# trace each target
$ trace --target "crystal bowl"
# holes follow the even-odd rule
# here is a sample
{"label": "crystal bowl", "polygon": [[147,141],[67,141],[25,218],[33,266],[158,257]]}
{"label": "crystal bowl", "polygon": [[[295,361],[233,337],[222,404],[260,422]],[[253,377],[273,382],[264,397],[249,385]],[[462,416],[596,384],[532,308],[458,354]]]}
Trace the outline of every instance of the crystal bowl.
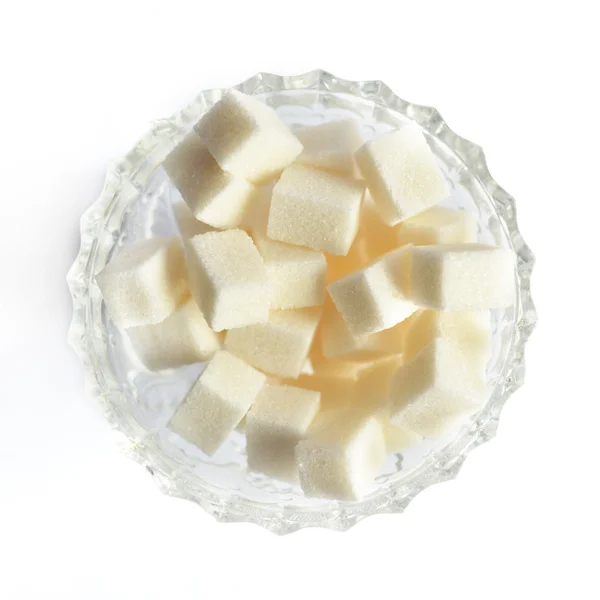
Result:
{"label": "crystal bowl", "polygon": [[166,426],[174,410],[204,366],[196,365],[153,373],[144,369],[133,354],[126,335],[108,318],[94,277],[121,247],[135,240],[179,232],[171,204],[179,196],[160,165],[169,151],[183,139],[204,112],[220,98],[224,90],[217,89],[201,92],[191,104],[170,118],[157,121],[128,154],[109,169],[102,195],[81,218],[81,250],[67,277],[75,308],[68,338],[84,364],[87,389],[101,405],[125,453],[146,467],[164,493],[196,502],[220,521],[251,521],[279,534],[314,525],[343,531],[370,514],[402,511],[416,494],[428,486],[455,477],[469,451],[493,437],[503,403],[524,381],[524,346],[537,318],[530,294],[530,276],[535,259],[518,231],[514,200],[490,177],[481,148],[453,133],[435,109],[411,104],[399,98],[381,81],[348,81],[319,70],[292,77],[261,73],[235,87],[244,93],[257,96],[271,106],[292,128],[350,116],[358,122],[365,140],[412,120],[422,128],[453,190],[445,204],[470,210],[477,216],[479,241],[512,248],[518,256],[515,278],[516,302],[513,308],[492,311],[493,354],[486,371],[492,394],[482,410],[439,439],[431,439],[403,453],[389,456],[370,493],[361,501],[343,502],[305,497],[299,488],[246,470],[244,434],[236,431],[212,458],[172,433]]}

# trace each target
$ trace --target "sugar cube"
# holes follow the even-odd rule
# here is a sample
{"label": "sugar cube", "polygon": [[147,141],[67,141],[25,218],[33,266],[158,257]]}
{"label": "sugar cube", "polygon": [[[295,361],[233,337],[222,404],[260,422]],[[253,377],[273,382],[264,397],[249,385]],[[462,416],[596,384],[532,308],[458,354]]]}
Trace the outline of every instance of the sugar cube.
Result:
{"label": "sugar cube", "polygon": [[197,219],[192,213],[188,205],[182,200],[173,202],[172,207],[176,222],[180,233],[183,238],[190,238],[197,235],[215,231],[215,228]]}
{"label": "sugar cube", "polygon": [[390,226],[382,220],[371,195],[367,189],[361,214],[361,222],[357,238],[361,238],[365,240],[365,245],[371,261],[386,253],[396,249],[399,245],[397,238],[396,228]]}
{"label": "sugar cube", "polygon": [[137,355],[149,370],[154,370],[177,367],[207,360],[220,348],[222,337],[211,330],[205,320],[196,302],[191,298],[160,323],[133,327],[126,330],[129,338]]}
{"label": "sugar cube", "polygon": [[324,315],[330,309],[333,304],[329,297],[323,309],[323,314],[321,318],[310,349],[309,358],[315,374],[321,374],[336,375],[356,379],[358,373],[360,369],[360,363],[345,360],[345,357],[335,358],[328,358],[323,353],[323,333],[327,319]]}
{"label": "sugar cube", "polygon": [[403,221],[394,228],[398,245],[408,244],[423,245],[469,243],[477,242],[477,221],[474,214],[468,211],[453,209],[442,206],[434,206]]}
{"label": "sugar cube", "polygon": [[304,246],[338,255],[347,255],[358,230],[360,209],[364,192],[364,184],[357,180],[298,164],[294,164],[285,169],[273,190],[267,230],[268,237],[275,240]]}
{"label": "sugar cube", "polygon": [[383,426],[386,449],[387,454],[394,454],[415,446],[419,444],[423,438],[422,436],[404,427],[394,425],[385,420]]}
{"label": "sugar cube", "polygon": [[402,351],[404,340],[405,320],[390,329],[358,337],[353,335],[344,319],[330,300],[325,302],[321,340],[323,356],[327,358],[337,357],[351,361],[369,361],[390,353],[398,353]]}
{"label": "sugar cube", "polygon": [[318,392],[291,386],[266,384],[259,393],[257,398],[247,414],[246,421],[246,431],[248,466],[250,470],[260,472],[287,481],[297,481],[298,475],[295,460],[295,447],[306,435],[309,427],[319,410],[320,396]]}
{"label": "sugar cube", "polygon": [[473,369],[470,354],[464,352],[446,339],[438,338],[428,345],[411,360],[398,369],[392,378],[390,387],[391,423],[424,436],[435,436],[451,425],[457,418],[473,412],[479,406],[487,391],[483,375],[478,369]]}
{"label": "sugar cube", "polygon": [[371,363],[362,368],[359,374],[356,389],[356,404],[357,408],[377,417],[382,423],[387,453],[396,453],[418,444],[422,440],[422,436],[410,430],[406,427],[394,425],[389,421],[390,411],[390,391],[392,379],[405,361],[404,356],[398,354],[385,357]]}
{"label": "sugar cube", "polygon": [[307,496],[318,496],[344,500],[360,500],[368,491],[374,478],[380,470],[386,458],[385,439],[381,422],[375,416],[366,416],[350,409],[329,412],[328,418],[321,419],[309,434],[308,438],[299,442],[296,448],[296,459],[302,489]]}
{"label": "sugar cube", "polygon": [[186,242],[186,251],[190,288],[203,313],[208,324],[215,331],[244,326],[268,320],[271,293],[266,268],[262,258],[251,239],[244,231],[237,229],[213,232],[195,236]]}
{"label": "sugar cube", "polygon": [[360,370],[356,387],[356,404],[374,414],[378,414],[383,412],[387,416],[389,412],[388,410],[391,382],[393,377],[403,364],[403,359],[402,355],[390,355],[366,365]]}
{"label": "sugar cube", "polygon": [[360,230],[346,255],[336,255],[326,254],[327,268],[327,272],[326,277],[327,283],[331,283],[344,277],[355,271],[363,268],[371,261],[366,238],[360,235]]}
{"label": "sugar cube", "polygon": [[223,170],[254,183],[261,183],[278,174],[298,156],[302,150],[302,145],[273,110],[257,99],[235,90],[230,90],[199,120],[194,129]]}
{"label": "sugar cube", "polygon": [[421,130],[416,124],[410,123],[400,129],[380,136],[364,144],[355,155],[355,159],[362,175],[365,179],[382,218],[389,225],[393,225],[436,204],[449,195],[449,187]]}
{"label": "sugar cube", "polygon": [[164,168],[193,214],[197,219],[214,227],[222,229],[238,227],[249,205],[254,187],[244,179],[223,171],[196,133],[191,133],[168,155],[163,164]]}
{"label": "sugar cube", "polygon": [[298,129],[294,133],[303,145],[303,150],[297,158],[296,162],[324,169],[343,173],[351,176],[354,171],[354,153],[361,146],[362,141],[356,121],[352,119],[346,119],[338,121],[326,122],[315,126]]}
{"label": "sugar cube", "polygon": [[275,183],[269,183],[261,186],[256,187],[249,207],[239,227],[251,235],[255,230],[265,236],[270,207],[272,192]]}
{"label": "sugar cube", "polygon": [[397,248],[398,244],[396,239],[395,230],[384,223],[376,211],[372,200],[367,191],[365,195],[360,215],[360,222],[357,235],[346,256],[327,255],[327,282],[330,283],[338,280],[353,272],[363,268],[385,253]]}
{"label": "sugar cube", "polygon": [[408,297],[410,262],[410,247],[402,247],[385,255],[367,267],[329,285],[327,289],[337,308],[344,318],[354,336],[359,336],[372,333],[392,327],[412,315],[418,309]]}
{"label": "sugar cube", "polygon": [[416,304],[423,307],[440,310],[465,311],[507,307],[513,303],[515,291],[515,257],[513,252],[504,248],[475,244],[458,244],[454,245],[422,246],[412,246],[411,277],[411,297]]}
{"label": "sugar cube", "polygon": [[253,368],[245,362],[226,351],[217,351],[176,411],[170,422],[171,429],[189,442],[199,447],[205,454],[212,455],[223,443],[229,434],[235,429],[256,399],[266,380],[266,376]]}
{"label": "sugar cube", "polygon": [[172,313],[183,301],[189,292],[185,278],[185,267],[181,243],[176,236],[168,236],[139,241],[125,247],[121,251],[96,277],[96,281],[101,291],[108,311],[114,321],[124,327],[129,327],[160,322]]}
{"label": "sugar cube", "polygon": [[297,379],[286,380],[286,383],[305,389],[312,390],[320,392],[321,398],[320,411],[326,411],[348,405],[354,402],[357,382],[356,378],[348,372],[344,373],[326,372],[322,372],[309,375],[301,374]]}
{"label": "sugar cube", "polygon": [[491,352],[491,328],[489,315],[488,311],[461,312],[424,310],[420,310],[410,319],[406,330],[404,344],[404,359],[409,361],[436,338],[443,338],[460,347],[463,351],[471,353],[473,360],[478,359],[474,364],[480,364],[487,361]]}
{"label": "sugar cube", "polygon": [[229,330],[226,335],[225,342],[226,348],[255,367],[273,375],[281,377],[297,377],[300,373],[308,354],[320,317],[320,310],[315,307],[295,310],[270,311],[267,322]]}
{"label": "sugar cube", "polygon": [[314,374],[314,370],[311,359],[307,358],[303,364],[300,374],[310,375]]}
{"label": "sugar cube", "polygon": [[296,246],[268,239],[266,232],[268,211],[268,202],[263,200],[263,204],[267,204],[263,219],[257,213],[251,225],[252,237],[265,263],[272,292],[271,309],[284,309],[303,308],[323,304],[325,292],[327,263],[324,254],[310,249]]}

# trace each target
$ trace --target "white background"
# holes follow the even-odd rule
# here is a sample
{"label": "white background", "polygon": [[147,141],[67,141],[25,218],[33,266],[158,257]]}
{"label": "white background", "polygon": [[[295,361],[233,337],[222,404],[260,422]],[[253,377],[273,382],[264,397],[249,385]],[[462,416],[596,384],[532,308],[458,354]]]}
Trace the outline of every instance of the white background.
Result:
{"label": "white background", "polygon": [[[298,598],[598,598],[599,475],[598,302],[599,149],[598,36],[592,1],[492,2],[279,2],[87,2],[4,2],[0,22],[1,127],[0,132],[0,375],[0,599],[115,599],[273,597]],[[96,405],[84,395],[82,369],[65,341],[71,310],[65,275],[78,250],[78,219],[100,192],[106,165],[129,149],[154,119],[172,114],[203,88],[233,85],[261,70],[292,75],[318,67],[350,79],[382,79],[407,100],[438,107],[453,130],[485,147],[491,173],[517,199],[522,233],[539,258],[532,283],[541,321],[527,349],[527,384],[506,404],[497,438],[470,456],[457,480],[428,489],[401,515],[373,516],[344,534],[308,529],[282,539],[249,524],[220,525],[195,505],[161,496],[147,472],[120,455]]]}

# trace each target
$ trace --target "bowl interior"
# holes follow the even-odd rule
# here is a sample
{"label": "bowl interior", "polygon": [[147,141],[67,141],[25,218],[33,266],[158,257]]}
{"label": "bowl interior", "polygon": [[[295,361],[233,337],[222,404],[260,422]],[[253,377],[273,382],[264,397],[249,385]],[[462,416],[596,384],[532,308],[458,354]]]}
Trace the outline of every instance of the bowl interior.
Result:
{"label": "bowl interior", "polygon": [[[171,204],[181,199],[160,165],[169,150],[190,131],[197,117],[219,97],[216,92],[187,114],[183,112],[162,129],[152,146],[144,148],[137,169],[122,174],[114,184],[115,196],[102,218],[102,228],[96,233],[88,267],[90,278],[85,317],[90,330],[87,353],[96,375],[97,384],[110,407],[111,419],[139,452],[149,469],[159,477],[164,488],[172,493],[204,502],[209,497],[213,512],[218,514],[220,505],[224,514],[232,503],[251,511],[258,508],[300,519],[314,514],[334,511],[348,504],[304,497],[301,489],[246,470],[245,436],[237,431],[213,457],[209,457],[171,432],[167,424],[176,407],[203,368],[201,364],[160,372],[149,372],[139,364],[124,332],[118,329],[108,317],[93,277],[125,245],[143,238],[179,233]],[[491,399],[480,413],[438,439],[430,439],[404,453],[390,456],[369,495],[353,507],[358,511],[370,504],[381,504],[391,493],[398,499],[408,499],[427,484],[428,475],[444,456],[448,464],[459,460],[481,430],[483,423],[496,417],[493,406],[496,387],[501,378],[514,341],[516,308],[492,311],[493,354],[487,368]],[[365,141],[395,128],[412,118],[411,108],[390,108],[377,101],[352,94],[323,90],[290,89],[257,94],[293,128],[346,118],[356,119]],[[477,216],[479,242],[512,247],[506,227],[485,187],[448,143],[436,134],[435,122],[421,122],[425,133],[453,192],[444,204],[472,212]]]}

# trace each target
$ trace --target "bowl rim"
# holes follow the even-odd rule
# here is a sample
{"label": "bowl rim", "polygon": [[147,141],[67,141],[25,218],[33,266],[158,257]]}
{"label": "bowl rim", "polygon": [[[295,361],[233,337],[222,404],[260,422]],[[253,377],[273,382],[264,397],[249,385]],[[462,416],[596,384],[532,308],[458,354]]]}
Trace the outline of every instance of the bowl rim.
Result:
{"label": "bowl rim", "polygon": [[68,273],[67,280],[73,303],[73,315],[68,334],[69,342],[83,364],[86,393],[96,398],[115,434],[121,451],[146,467],[164,494],[194,501],[221,522],[239,521],[255,523],[279,534],[292,532],[306,527],[317,526],[343,531],[372,514],[402,512],[414,497],[426,487],[455,477],[469,452],[495,435],[501,410],[507,399],[524,381],[524,347],[538,319],[530,290],[530,280],[535,261],[534,255],[523,239],[517,224],[515,201],[490,175],[482,148],[452,132],[435,108],[410,103],[400,98],[380,80],[350,81],[319,69],[295,76],[282,76],[261,72],[233,87],[250,95],[289,90],[309,90],[326,93],[350,94],[398,112],[415,121],[430,134],[440,139],[458,156],[487,192],[517,256],[516,326],[513,344],[491,399],[466,434],[440,451],[429,469],[394,485],[382,486],[376,496],[356,503],[331,502],[327,509],[308,507],[301,510],[266,504],[239,497],[199,480],[193,481],[188,477],[173,478],[156,447],[149,443],[147,432],[120,410],[125,400],[107,384],[96,368],[89,342],[94,336],[88,314],[94,261],[97,250],[97,236],[117,203],[124,204],[123,195],[129,185],[134,193],[138,183],[143,184],[156,165],[147,158],[158,144],[198,119],[227,90],[219,88],[203,91],[185,108],[169,118],[154,122],[151,128],[121,160],[109,166],[103,190],[98,198],[81,217],[81,246],[75,261]]}

